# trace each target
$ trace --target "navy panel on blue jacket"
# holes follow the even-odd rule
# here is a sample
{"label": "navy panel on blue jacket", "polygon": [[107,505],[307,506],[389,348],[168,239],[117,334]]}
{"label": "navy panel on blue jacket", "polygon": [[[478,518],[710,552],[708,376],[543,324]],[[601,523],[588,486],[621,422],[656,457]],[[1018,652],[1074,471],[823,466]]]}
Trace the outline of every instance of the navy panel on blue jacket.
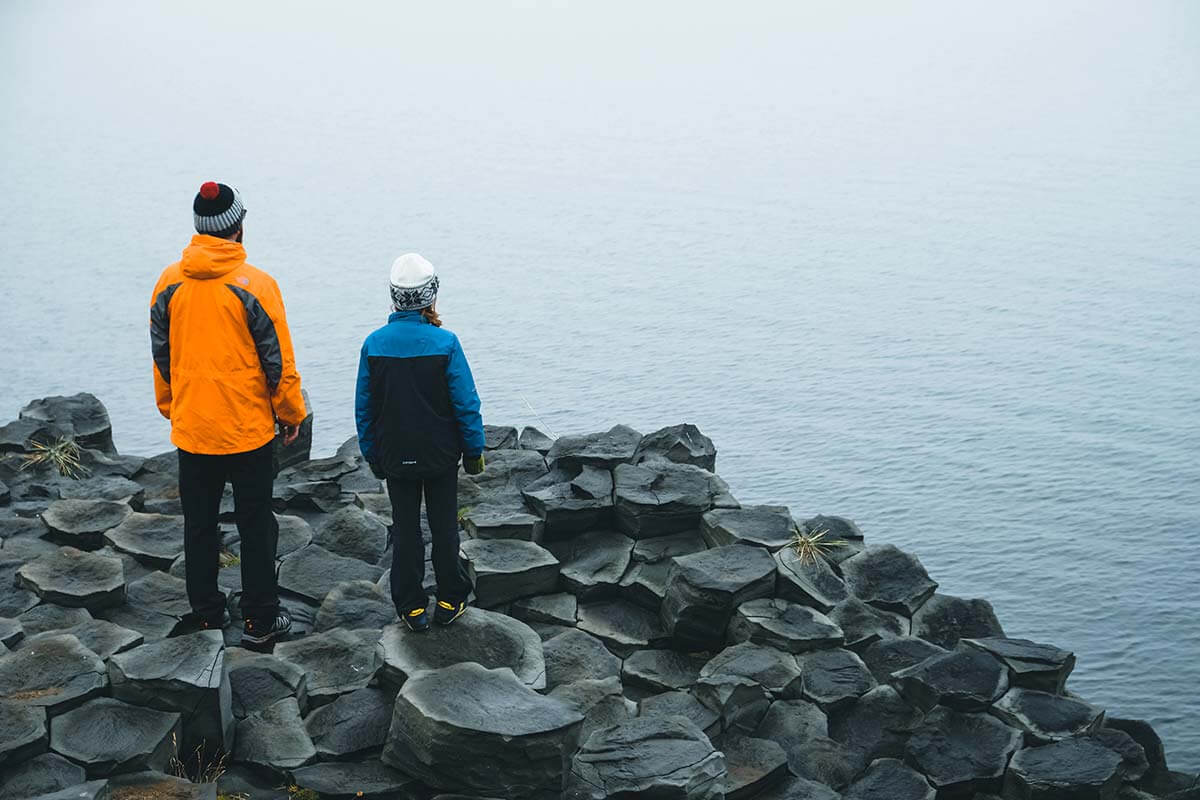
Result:
{"label": "navy panel on blue jacket", "polygon": [[456,334],[430,324],[420,312],[393,312],[386,325],[371,333],[365,340],[361,352],[356,397],[356,421],[362,456],[393,478],[431,477],[456,467],[461,456],[475,457],[483,452],[485,440],[479,400],[470,368]]}

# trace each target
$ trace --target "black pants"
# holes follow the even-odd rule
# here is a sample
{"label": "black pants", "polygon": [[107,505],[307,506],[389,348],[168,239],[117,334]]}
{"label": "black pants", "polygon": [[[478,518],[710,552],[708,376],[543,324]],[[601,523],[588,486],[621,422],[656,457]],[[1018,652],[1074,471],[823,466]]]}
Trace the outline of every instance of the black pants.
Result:
{"label": "black pants", "polygon": [[432,560],[436,578],[438,599],[453,603],[466,599],[472,590],[471,581],[460,556],[457,511],[457,465],[455,468],[435,478],[415,479],[388,478],[387,483],[394,517],[392,567],[390,576],[392,598],[400,615],[428,604],[428,596],[423,587],[425,571],[424,548],[420,523],[421,496],[423,490],[426,506],[426,514],[432,536]]}
{"label": "black pants", "polygon": [[179,450],[179,473],[180,495],[185,521],[185,552],[187,593],[193,612],[210,617],[219,617],[224,610],[226,598],[217,585],[221,539],[219,524],[220,503],[227,481],[233,486],[236,522],[241,538],[240,552],[243,593],[241,607],[244,618],[272,622],[279,608],[276,569],[276,556],[279,527],[272,508],[274,474],[272,443],[252,451],[228,455],[200,455]]}

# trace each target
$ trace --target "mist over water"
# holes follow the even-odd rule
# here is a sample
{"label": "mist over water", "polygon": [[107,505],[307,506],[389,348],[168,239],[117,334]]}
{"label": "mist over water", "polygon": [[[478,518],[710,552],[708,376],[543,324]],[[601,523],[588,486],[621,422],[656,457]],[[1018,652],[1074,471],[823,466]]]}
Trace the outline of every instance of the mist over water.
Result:
{"label": "mist over water", "polygon": [[990,599],[1008,634],[1056,643],[1080,657],[1070,688],[1116,715],[1149,718],[1165,739],[1172,768],[1200,770],[1200,608],[1200,274],[1200,5],[1191,2],[646,4],[346,3],[183,4],[9,0],[0,12],[0,419],[10,419],[32,397],[91,390],[109,406],[119,449],[148,455],[168,448],[168,426],[155,412],[146,322],[152,284],[191,236],[191,198],[202,180],[225,180],[246,195],[248,257],[281,283],[303,377],[317,412],[316,453],[325,455],[352,434],[353,384],[361,338],[386,319],[388,266],[398,253],[418,250],[442,270],[441,312],[472,361],[488,421],[577,433],[625,422],[645,431],[690,420],[717,441],[719,470],[743,502],[787,503],[799,518],[820,512],[854,517],[872,542],[892,542],[917,554],[946,593]]}

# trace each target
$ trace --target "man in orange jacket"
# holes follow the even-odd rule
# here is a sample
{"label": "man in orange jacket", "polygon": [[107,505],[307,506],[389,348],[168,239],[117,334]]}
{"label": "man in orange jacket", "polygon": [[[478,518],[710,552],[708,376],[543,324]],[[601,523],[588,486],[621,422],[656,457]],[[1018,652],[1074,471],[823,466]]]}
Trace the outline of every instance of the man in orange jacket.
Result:
{"label": "man in orange jacket", "polygon": [[185,520],[186,584],[192,612],[180,630],[219,629],[227,623],[226,598],[216,585],[220,545],[219,508],[226,481],[232,483],[241,550],[243,646],[264,650],[290,631],[291,619],[279,605],[275,563],[279,528],[272,509],[274,472],[272,451],[277,422],[282,428],[285,445],[294,441],[306,413],[280,290],[270,275],[247,264],[242,243],[245,209],[239,192],[228,185],[206,181],[193,201],[196,234],[178,261],[162,272],[151,299],[150,328],[158,409],[172,424],[172,442],[178,447],[180,496]]}

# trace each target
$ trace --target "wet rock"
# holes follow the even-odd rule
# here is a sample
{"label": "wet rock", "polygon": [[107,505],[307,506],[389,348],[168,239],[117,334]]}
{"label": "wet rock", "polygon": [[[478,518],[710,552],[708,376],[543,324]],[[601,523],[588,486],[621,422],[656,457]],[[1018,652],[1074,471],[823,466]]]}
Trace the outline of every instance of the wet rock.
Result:
{"label": "wet rock", "polygon": [[17,571],[17,580],[19,585],[34,592],[45,602],[66,606],[96,609],[117,605],[123,602],[125,595],[125,579],[121,562],[71,547],[62,547],[58,551],[41,556],[27,563]]}
{"label": "wet rock", "polygon": [[469,537],[475,539],[515,539],[540,543],[544,535],[544,522],[540,517],[530,513],[524,507],[515,506],[481,505],[470,509],[461,519],[463,527]]}
{"label": "wet rock", "polygon": [[180,736],[180,714],[131,705],[117,699],[104,697],[94,699],[55,718],[51,726],[51,748],[57,753],[83,766],[91,778],[142,770],[165,771]]}
{"label": "wet rock", "polygon": [[521,432],[518,442],[518,447],[521,449],[535,451],[543,455],[547,454],[554,444],[554,440],[536,428],[531,426],[526,426]]}
{"label": "wet rock", "polygon": [[636,431],[624,425],[618,425],[605,432],[563,436],[556,440],[546,456],[551,465],[569,469],[587,465],[611,471],[616,465],[632,463],[643,436]]}
{"label": "wet rock", "polygon": [[891,545],[884,545],[870,548],[842,562],[841,569],[846,585],[850,592],[865,602],[885,610],[911,615],[936,591],[937,583],[932,580],[919,560]]}
{"label": "wet rock", "polygon": [[711,548],[734,544],[743,544],[763,547],[773,552],[787,546],[793,539],[796,529],[789,510],[783,506],[765,505],[715,509],[703,514],[700,529],[704,539]]}
{"label": "wet rock", "polygon": [[717,505],[717,499],[727,494],[727,486],[714,475],[698,467],[662,461],[654,461],[639,465],[622,464],[614,469],[614,511],[618,528],[634,538],[646,538],[699,528],[702,515]]}
{"label": "wet rock", "polygon": [[316,791],[321,798],[331,800],[370,800],[374,797],[378,800],[416,796],[419,788],[418,782],[374,759],[362,762],[316,764],[295,770],[292,777],[299,788]]}
{"label": "wet rock", "polygon": [[891,686],[878,686],[857,699],[831,711],[829,723],[829,737],[865,753],[869,760],[885,757],[903,759],[909,735],[923,722],[924,714],[910,705]]}
{"label": "wet rock", "polygon": [[827,617],[814,609],[784,600],[773,598],[761,598],[744,603],[738,607],[729,625],[728,637],[731,642],[752,642],[792,653],[801,653],[819,649],[839,647],[844,642],[841,628]]}
{"label": "wet rock", "polygon": [[690,720],[710,738],[717,735],[721,729],[721,718],[719,714],[703,704],[692,693],[681,691],[670,691],[644,698],[638,704],[638,716],[681,716]]}
{"label": "wet rock", "polygon": [[1103,800],[1114,797],[1122,779],[1121,773],[1122,757],[1099,742],[1087,737],[1065,739],[1045,746],[1022,749],[1013,756],[1005,776],[1004,796],[1026,800]]}
{"label": "wet rock", "polygon": [[971,648],[959,647],[942,655],[937,655],[906,669],[892,673],[891,682],[909,702],[926,711],[939,704],[961,711],[984,711],[1008,690],[1008,673],[1001,663],[989,654]]}
{"label": "wet rock", "polygon": [[850,596],[836,604],[829,612],[828,617],[843,630],[846,648],[861,652],[878,642],[907,635],[910,627],[909,621],[902,615],[881,610],[865,603],[855,596]]}
{"label": "wet rock", "polygon": [[1104,711],[1081,700],[1028,689],[1013,688],[995,702],[991,709],[992,713],[1011,726],[1026,731],[1031,741],[1037,743],[1046,743],[1097,730],[1104,723]]}
{"label": "wet rock", "polygon": [[965,599],[936,592],[912,617],[913,635],[948,649],[955,647],[960,639],[1001,637],[1005,635],[990,603],[980,599]]}
{"label": "wet rock", "polygon": [[621,660],[612,654],[599,639],[581,630],[569,630],[545,641],[542,646],[546,672],[546,687],[552,689],[587,679],[601,679],[620,676],[622,667]]}
{"label": "wet rock", "polygon": [[704,664],[700,671],[702,677],[734,676],[747,678],[762,686],[778,699],[798,699],[802,692],[801,669],[795,656],[772,648],[747,642],[727,647]]}
{"label": "wet rock", "polygon": [[356,505],[348,505],[331,514],[317,530],[313,538],[314,543],[337,555],[355,558],[374,565],[383,554],[387,544],[387,526],[379,519]]}
{"label": "wet rock", "polygon": [[656,460],[663,460],[696,466],[711,472],[715,472],[716,450],[714,443],[693,424],[682,424],[662,428],[643,437],[638,446],[634,459],[635,463]]}
{"label": "wet rock", "polygon": [[[86,779],[86,774],[83,768],[54,753],[44,753],[19,764],[10,762],[4,764],[4,773],[0,777],[0,797],[11,798],[28,798],[59,791],[84,783]],[[8,735],[0,733],[0,742],[7,741]]]}
{"label": "wet rock", "polygon": [[1142,746],[1126,733],[1122,731],[1106,727],[1101,727],[1086,735],[1101,743],[1122,757],[1122,777],[1126,782],[1135,783],[1141,780],[1147,773],[1150,767],[1146,753]]}
{"label": "wet rock", "polygon": [[9,700],[32,707],[44,707],[54,716],[104,692],[108,684],[105,666],[98,656],[85,648],[75,637],[69,634],[58,634],[42,639],[36,647],[24,648],[0,657],[0,700]]}
{"label": "wet rock", "polygon": [[777,583],[774,594],[779,598],[816,608],[824,613],[829,613],[835,605],[848,597],[848,592],[843,581],[823,558],[811,559],[803,558],[792,548],[786,547],[773,554],[777,567]]}
{"label": "wet rock", "polygon": [[750,678],[727,674],[701,676],[691,691],[700,702],[718,714],[722,731],[739,731],[750,734],[758,727],[770,707],[771,699],[766,689]]}
{"label": "wet rock", "polygon": [[532,542],[500,539],[496,540],[468,540],[462,543],[461,551],[468,564],[468,569],[474,582],[476,603],[485,608],[498,606],[524,596],[553,593],[556,589],[560,565],[557,559],[547,550]]}
{"label": "wet rock", "polygon": [[87,609],[72,607],[65,607],[52,604],[43,604],[34,607],[20,615],[18,619],[27,637],[48,633],[64,633],[73,627],[86,624],[93,620]]}
{"label": "wet rock", "polygon": [[861,542],[864,537],[856,523],[844,517],[824,515],[817,515],[803,522],[805,530],[812,534],[825,532],[824,538],[831,541],[840,540],[851,542]]}
{"label": "wet rock", "polygon": [[726,630],[735,608],[750,600],[770,596],[775,584],[775,562],[763,548],[732,545],[674,558],[660,617],[666,629],[682,647],[695,650],[716,649],[723,643]]}
{"label": "wet rock", "polygon": [[514,601],[509,610],[509,615],[528,623],[539,623],[572,627],[575,626],[578,602],[574,594],[564,593],[549,595],[542,595],[524,598]]}
{"label": "wet rock", "polygon": [[637,605],[618,599],[582,604],[578,607],[578,628],[597,637],[616,655],[624,657],[636,650],[665,644],[668,636],[660,621],[659,616]]}
{"label": "wet rock", "polygon": [[855,780],[843,793],[843,800],[935,800],[936,791],[923,776],[896,759],[880,759],[873,762],[862,776]]}
{"label": "wet rock", "polygon": [[305,546],[282,560],[279,569],[279,585],[281,589],[292,593],[313,603],[321,603],[327,594],[339,584],[357,580],[378,581],[383,572],[382,568],[364,562],[358,559],[335,555],[317,544]]}
{"label": "wet rock", "polygon": [[981,713],[965,713],[946,708],[932,710],[907,744],[909,762],[915,765],[941,793],[958,795],[1000,790],[1004,773],[1011,757],[1022,745],[1022,733],[990,715]]}
{"label": "wet rock", "polygon": [[375,630],[354,630],[335,629],[324,633],[314,633],[294,641],[281,642],[275,646],[274,654],[281,660],[300,668],[306,675],[306,688],[309,701],[318,706],[370,684],[383,661],[376,647],[380,633]]}
{"label": "wet rock", "polygon": [[485,450],[517,449],[518,445],[518,437],[517,428],[510,426],[484,425],[485,439]]}
{"label": "wet rock", "polygon": [[49,740],[47,729],[46,712],[44,708],[10,701],[0,700],[0,765],[6,773],[15,765],[45,751]]}
{"label": "wet rock", "polygon": [[236,745],[233,751],[233,760],[280,773],[296,769],[315,760],[316,750],[305,728],[295,698],[287,697],[268,707],[245,718],[237,723]]}
{"label": "wet rock", "polygon": [[[841,790],[862,774],[869,764],[868,758],[864,751],[849,747],[826,737],[816,737],[807,741],[803,747],[787,749],[789,769],[794,775]],[[888,794],[881,794],[871,800],[897,800]]]}
{"label": "wet rock", "polygon": [[564,797],[574,800],[603,800],[635,796],[693,798],[697,800],[717,800],[723,796],[727,772],[723,754],[715,750],[708,738],[685,717],[640,717],[615,727],[597,731],[586,741],[573,759]]}
{"label": "wet rock", "polygon": [[625,683],[642,686],[657,692],[685,689],[693,685],[699,677],[701,669],[706,662],[703,656],[666,650],[643,650],[631,654],[624,662],[621,674]]}
{"label": "wet rock", "polygon": [[48,531],[47,537],[60,544],[69,545],[88,550],[94,550],[103,546],[103,534],[124,522],[134,511],[126,503],[109,500],[81,499],[60,499],[51,503],[41,517]]}
{"label": "wet rock", "polygon": [[295,697],[302,713],[307,707],[307,675],[301,668],[270,654],[258,653],[240,648],[231,648],[226,651],[226,662],[231,691],[231,707],[235,718],[242,719],[254,713],[261,711],[287,697]]}
{"label": "wet rock", "polygon": [[116,453],[113,445],[111,424],[106,408],[95,396],[89,393],[81,393],[70,396],[52,396],[32,401],[20,411],[19,419],[46,426],[46,430],[54,436],[72,439],[81,447],[95,449],[107,453]]}
{"label": "wet rock", "polygon": [[1142,748],[1148,764],[1148,773],[1140,780],[1141,784],[1154,788],[1162,786],[1168,773],[1163,742],[1152,726],[1143,720],[1119,718],[1106,715],[1105,728],[1116,730],[1126,733]]}
{"label": "wet rock", "polygon": [[426,633],[414,633],[398,622],[385,628],[380,640],[383,662],[381,677],[394,686],[399,686],[420,671],[439,670],[464,661],[475,662],[487,668],[509,668],[524,684],[537,691],[547,686],[546,667],[541,640],[527,625],[508,616],[478,608],[471,607],[450,627],[435,626]]}
{"label": "wet rock", "polygon": [[107,531],[104,535],[105,540],[117,550],[128,553],[147,565],[156,569],[167,570],[184,549],[184,519],[180,516],[135,513],[130,515],[119,525]]}
{"label": "wet rock", "polygon": [[129,650],[142,644],[144,640],[144,635],[103,620],[91,619],[59,630],[36,634],[27,638],[20,643],[21,648],[50,637],[62,633],[74,635],[82,645],[93,652],[103,660],[108,660],[112,655]]}
{"label": "wet rock", "polygon": [[509,449],[489,451],[486,458],[487,468],[481,475],[470,476],[460,469],[458,499],[460,507],[474,508],[483,505],[517,506],[521,504],[522,491],[544,477],[548,471],[545,461],[539,453],[527,450]]}
{"label": "wet rock", "polygon": [[[535,693],[506,669],[489,670],[475,663],[459,663],[441,670],[418,673],[405,683],[396,701],[393,721],[382,761],[436,789],[486,794],[509,798],[558,798],[562,793],[564,765],[567,755],[574,750],[582,714],[565,702]],[[494,713],[496,708],[505,708],[505,714]]]}
{"label": "wet rock", "polygon": [[1063,693],[1067,679],[1074,668],[1076,660],[1074,654],[1051,645],[1039,644],[1024,639],[990,638],[964,639],[963,644],[988,652],[1000,660],[1010,670],[1010,682],[1012,686],[1049,692],[1055,694]]}
{"label": "wet rock", "polygon": [[878,640],[862,651],[861,658],[878,682],[884,683],[889,681],[892,673],[909,668],[931,657],[947,653],[944,649],[917,637],[896,637]]}
{"label": "wet rock", "polygon": [[613,509],[613,474],[606,469],[585,465],[572,472],[557,470],[528,485],[522,495],[525,501],[544,522],[544,534],[546,538],[565,538],[582,531],[604,527],[611,522]]}
{"label": "wet rock", "polygon": [[803,693],[805,698],[827,709],[833,708],[862,696],[875,687],[876,682],[864,663],[855,653],[844,649],[811,652],[797,658],[803,673]]}
{"label": "wet rock", "polygon": [[634,540],[614,531],[593,531],[564,541],[547,544],[547,549],[561,562],[560,581],[565,589],[583,601],[613,596],[630,563]]}
{"label": "wet rock", "polygon": [[314,620],[314,632],[323,632],[336,628],[357,629],[368,628],[377,630],[397,621],[397,614],[390,598],[373,581],[359,580],[336,585],[324,598]]}
{"label": "wet rock", "polygon": [[14,648],[17,644],[25,635],[21,622],[17,619],[5,617],[0,617],[0,644],[10,649]]}
{"label": "wet rock", "polygon": [[314,711],[305,719],[304,725],[321,760],[342,760],[354,758],[367,751],[382,747],[386,740],[393,712],[394,695],[381,689],[368,687],[342,696]]}
{"label": "wet rock", "polygon": [[102,795],[117,800],[152,798],[156,800],[218,800],[215,785],[193,783],[185,779],[155,771],[145,771],[136,773],[113,775],[108,781],[108,789],[111,794]]}

